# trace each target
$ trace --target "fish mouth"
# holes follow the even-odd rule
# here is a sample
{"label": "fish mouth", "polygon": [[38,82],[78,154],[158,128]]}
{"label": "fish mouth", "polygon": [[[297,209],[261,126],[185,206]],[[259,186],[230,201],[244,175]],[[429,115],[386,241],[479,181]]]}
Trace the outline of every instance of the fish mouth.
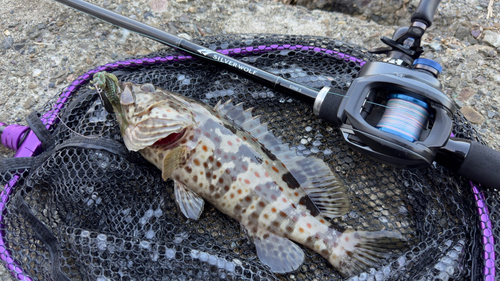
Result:
{"label": "fish mouth", "polygon": [[169,135],[156,141],[153,145],[154,146],[170,146],[174,144],[180,140],[185,134],[186,132],[186,128],[181,131],[182,132],[169,134]]}

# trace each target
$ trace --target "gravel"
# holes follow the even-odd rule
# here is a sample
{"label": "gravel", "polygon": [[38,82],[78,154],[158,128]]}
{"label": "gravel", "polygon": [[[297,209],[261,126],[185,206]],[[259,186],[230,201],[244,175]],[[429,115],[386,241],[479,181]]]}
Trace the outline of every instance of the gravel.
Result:
{"label": "gravel", "polygon": [[[76,11],[54,1],[44,0],[2,0],[0,12],[0,96],[0,122],[26,124],[24,118],[28,113],[44,104],[81,74],[100,65],[134,56],[144,55],[163,48],[160,44]],[[380,36],[391,36],[399,25],[409,25],[409,18],[419,1],[411,0],[301,1],[304,6],[283,4],[298,1],[245,0],[103,0],[90,2],[185,38],[193,38],[210,35],[229,33],[272,33],[327,36],[369,48],[382,46]],[[500,50],[500,4],[497,0],[492,6],[493,16],[487,19],[489,0],[443,0],[436,14],[434,24],[423,37],[424,57],[438,61],[444,68],[441,78],[444,92],[456,102],[466,116],[475,126],[489,146],[500,151],[500,61],[498,57]],[[319,10],[308,10],[305,6],[324,9],[312,3],[337,3],[337,9],[353,15]],[[11,157],[13,152],[1,147],[0,158]],[[0,269],[0,280],[9,280],[9,274]]]}

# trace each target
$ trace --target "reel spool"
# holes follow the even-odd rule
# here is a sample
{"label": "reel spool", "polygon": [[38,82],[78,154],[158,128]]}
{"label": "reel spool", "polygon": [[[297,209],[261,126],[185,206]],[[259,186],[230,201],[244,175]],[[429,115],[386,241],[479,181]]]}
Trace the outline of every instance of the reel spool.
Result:
{"label": "reel spool", "polygon": [[387,107],[380,121],[376,127],[380,130],[400,137],[412,142],[419,141],[421,133],[426,125],[429,118],[428,105],[425,101],[403,94],[390,94],[387,103]]}

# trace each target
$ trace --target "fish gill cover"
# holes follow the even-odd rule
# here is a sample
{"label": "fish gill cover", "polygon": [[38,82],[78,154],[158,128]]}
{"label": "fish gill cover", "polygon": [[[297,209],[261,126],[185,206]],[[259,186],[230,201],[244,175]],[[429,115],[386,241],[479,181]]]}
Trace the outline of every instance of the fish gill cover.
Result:
{"label": "fish gill cover", "polygon": [[[493,236],[500,237],[497,222],[489,219],[498,217],[500,197],[498,190],[482,191],[439,166],[415,170],[403,170],[384,165],[364,157],[348,148],[335,128],[313,115],[311,107],[253,82],[170,49],[147,56],[108,64],[81,77],[52,102],[40,110],[42,114],[63,107],[58,114],[62,120],[50,128],[54,143],[28,164],[8,167],[2,165],[3,206],[0,247],[2,260],[19,280],[343,280],[338,272],[321,256],[306,248],[304,262],[297,271],[286,274],[274,274],[258,260],[255,248],[237,221],[226,216],[207,203],[199,220],[184,219],[175,204],[173,182],[162,180],[161,172],[135,152],[128,152],[123,143],[115,116],[106,112],[95,89],[90,88],[89,81],[94,73],[104,70],[115,74],[119,80],[140,84],[149,83],[212,105],[233,98],[235,103],[244,102],[244,108],[253,107],[276,137],[281,137],[302,156],[313,155],[323,160],[339,177],[346,187],[351,206],[347,214],[329,221],[338,227],[372,231],[391,230],[399,232],[407,241],[407,249],[391,253],[391,258],[351,280],[476,280],[493,278],[498,250],[493,248]],[[361,48],[323,37],[265,35],[229,35],[201,38],[197,43],[233,56],[258,67],[296,82],[317,88],[325,86],[347,89],[366,60],[379,60]],[[460,114],[454,117],[456,136],[480,140],[478,135]],[[50,120],[50,114],[46,114],[41,120]]]}

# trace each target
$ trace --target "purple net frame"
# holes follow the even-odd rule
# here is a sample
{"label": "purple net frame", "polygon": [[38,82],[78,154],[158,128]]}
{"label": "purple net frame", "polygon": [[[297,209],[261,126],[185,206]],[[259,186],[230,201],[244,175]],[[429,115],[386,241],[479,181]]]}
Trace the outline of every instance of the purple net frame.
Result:
{"label": "purple net frame", "polygon": [[[105,64],[89,71],[76,79],[63,91],[51,110],[45,113],[41,118],[47,129],[51,129],[58,121],[57,115],[64,107],[69,98],[78,90],[92,79],[94,74],[101,71],[109,71],[126,68],[186,61],[196,59],[189,55],[170,55],[165,57],[143,58]],[[485,198],[481,190],[471,182],[481,222],[483,253],[485,264],[483,271],[485,281],[495,281],[495,258],[493,228]],[[263,53],[278,50],[286,50],[309,51],[335,56],[348,62],[353,62],[362,66],[367,62],[360,59],[337,51],[311,46],[282,44],[284,45],[273,44],[268,46],[264,45],[218,50],[221,54],[233,56]],[[13,157],[30,157],[35,156],[42,152],[41,142],[31,130],[20,145],[18,145],[22,135],[29,128],[25,126],[14,125],[7,126],[2,135],[2,142],[5,146],[18,151]],[[0,257],[16,279],[26,281],[34,281],[31,277],[25,275],[22,269],[6,247],[5,232],[0,231]],[[0,226],[5,229],[4,218],[8,200],[21,176],[15,174],[0,194]],[[0,122],[0,126],[5,124]]]}

